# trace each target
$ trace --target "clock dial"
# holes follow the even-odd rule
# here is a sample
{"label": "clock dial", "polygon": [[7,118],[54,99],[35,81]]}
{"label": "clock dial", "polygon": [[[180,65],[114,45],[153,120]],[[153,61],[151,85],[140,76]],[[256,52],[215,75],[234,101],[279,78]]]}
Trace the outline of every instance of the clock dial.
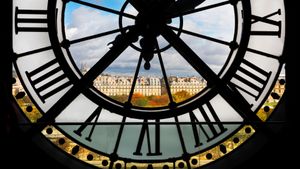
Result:
{"label": "clock dial", "polygon": [[[82,0],[15,0],[13,6],[14,21],[13,46],[14,67],[21,82],[34,105],[42,115],[37,121],[39,125],[34,125],[28,130],[29,136],[38,133],[51,134],[53,129],[76,144],[70,153],[74,155],[78,153],[81,147],[104,157],[102,164],[109,168],[121,168],[132,162],[143,164],[169,163],[180,168],[197,166],[198,162],[192,159],[207,153],[206,158],[210,160],[208,153],[218,147],[224,155],[229,151],[224,144],[233,137],[233,142],[239,142],[236,135],[242,131],[251,136],[254,131],[262,131],[268,134],[269,130],[259,124],[266,120],[260,117],[260,111],[273,88],[284,63],[282,55],[285,39],[285,12],[283,0],[265,0],[261,1],[247,0],[197,0],[193,1],[179,0],[154,0],[150,1],[136,0],[104,1]],[[47,124],[54,125],[48,130]],[[59,145],[63,142],[58,140]]]}

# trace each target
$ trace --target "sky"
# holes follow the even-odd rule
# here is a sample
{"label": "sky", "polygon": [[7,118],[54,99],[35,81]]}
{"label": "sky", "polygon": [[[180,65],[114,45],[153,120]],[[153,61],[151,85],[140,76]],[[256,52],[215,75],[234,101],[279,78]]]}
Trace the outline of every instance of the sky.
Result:
{"label": "sky", "polygon": [[[73,40],[105,32],[112,30],[119,29],[119,16],[114,14],[85,6],[74,3],[71,0],[67,5],[65,13],[65,24],[67,39]],[[216,8],[184,16],[183,20],[183,29],[189,31],[229,42],[233,41],[234,27],[234,13],[233,8],[230,4]],[[230,51],[228,46],[213,42],[183,33],[179,36],[215,73],[219,73],[227,58]],[[75,62],[79,68],[83,63],[90,67],[94,65],[102,56],[110,50],[108,45],[121,33],[116,33],[71,45],[70,51]],[[161,53],[167,75],[188,76],[199,75],[184,59],[178,52],[171,47]],[[134,75],[134,74],[140,54],[140,52],[129,46],[103,73],[122,75]],[[125,0],[84,0],[84,1],[119,11]],[[226,107],[227,103],[220,106],[222,99],[214,99],[215,102],[221,110],[217,112],[222,112],[221,121],[225,121],[225,118],[237,120],[241,120],[240,116],[236,115],[230,108]],[[151,70],[145,70],[141,67],[140,75],[151,75],[162,76],[161,69],[157,55],[156,54],[151,62]],[[207,0],[197,8],[225,1],[223,0]],[[122,22],[122,26],[134,25],[134,20],[123,17]],[[125,7],[125,12],[132,15],[136,15],[137,11],[129,5]],[[169,44],[162,37],[158,37],[159,46],[164,47]],[[180,19],[176,18],[172,22],[172,26],[178,27]],[[66,116],[63,113],[55,120],[60,121],[64,121]],[[77,112],[82,112],[77,110],[78,106],[74,106]],[[139,44],[136,42],[135,46],[139,48]],[[77,103],[83,103],[80,99]],[[71,116],[76,117],[85,118],[81,116]],[[70,112],[75,113],[72,109]],[[77,119],[69,119],[71,121]],[[109,115],[103,117],[110,117]]]}
{"label": "sky", "polygon": [[[118,15],[82,5],[70,1],[67,5],[65,13],[65,20],[67,39],[72,40],[116,29],[119,29],[119,17]],[[184,16],[183,29],[229,42],[233,40],[234,26],[234,13],[231,5],[227,5]],[[228,46],[223,45],[183,33],[179,36],[214,72],[218,73],[222,67],[226,60],[230,51]],[[71,45],[70,50],[73,58],[79,68],[84,64],[91,68],[109,49],[109,43],[112,42],[119,33],[115,33],[110,35]],[[161,53],[167,75],[178,75],[182,76],[195,75],[199,75],[183,58],[174,48],[170,47],[169,49]],[[132,75],[135,71],[140,52],[129,46],[116,60],[116,61],[107,68],[104,73]],[[84,1],[119,11],[125,0],[84,0]],[[141,75],[161,75],[161,67],[156,54],[151,62],[151,69],[146,71],[143,67],[139,70]],[[134,20],[122,17],[122,26],[134,25]],[[224,0],[208,0],[197,7],[201,7],[220,2]],[[126,5],[125,12],[134,15],[138,12],[130,5]],[[161,48],[169,45],[162,37],[158,37],[158,41]],[[171,25],[178,28],[179,26],[179,18],[174,18]],[[140,47],[137,42],[135,46]]]}

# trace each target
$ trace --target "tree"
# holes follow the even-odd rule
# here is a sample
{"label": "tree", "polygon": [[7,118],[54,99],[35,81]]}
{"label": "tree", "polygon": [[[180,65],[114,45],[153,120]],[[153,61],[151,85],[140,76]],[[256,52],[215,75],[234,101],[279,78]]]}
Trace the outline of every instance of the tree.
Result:
{"label": "tree", "polygon": [[109,97],[119,102],[124,103],[128,101],[128,95],[119,95],[115,96],[111,96]]}
{"label": "tree", "polygon": [[174,94],[173,95],[173,100],[177,103],[184,101],[192,97],[192,95],[186,91],[184,90],[178,92]]}
{"label": "tree", "polygon": [[148,97],[149,99],[148,106],[151,107],[158,107],[167,106],[169,102],[168,96],[165,94],[166,95],[156,96],[152,96]]}
{"label": "tree", "polygon": [[142,107],[146,107],[148,103],[148,99],[140,93],[134,93],[132,97],[132,99],[131,103],[136,106]]}

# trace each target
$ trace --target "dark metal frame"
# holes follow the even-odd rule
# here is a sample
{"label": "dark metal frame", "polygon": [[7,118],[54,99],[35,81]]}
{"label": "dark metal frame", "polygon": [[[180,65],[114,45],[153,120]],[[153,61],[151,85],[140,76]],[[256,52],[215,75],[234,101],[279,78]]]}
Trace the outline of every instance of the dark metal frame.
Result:
{"label": "dark metal frame", "polygon": [[[235,151],[234,154],[230,157],[224,157],[228,159],[229,160],[224,159],[226,160],[220,160],[215,162],[216,165],[221,165],[219,164],[225,165],[223,164],[227,162],[225,161],[232,161],[229,158],[233,159],[238,155],[242,154],[239,152],[242,151],[243,151],[244,147],[246,149],[245,147],[252,146],[258,146],[256,145],[245,145],[241,147],[240,147],[238,151],[236,151],[236,155],[235,156]],[[264,133],[260,133],[259,131],[255,137],[265,137]],[[77,162],[74,162],[74,166],[79,166],[82,164],[78,164]],[[40,145],[44,146],[47,145],[48,143],[45,142]],[[50,150],[52,146],[50,143],[49,147],[46,146],[46,149],[50,148]],[[10,86],[10,84],[6,85],[4,85],[7,90],[7,86]],[[271,120],[276,119],[276,115],[274,118],[273,116]],[[263,145],[263,141],[258,141],[259,142]],[[253,142],[257,143],[257,141],[255,141],[254,140],[255,138],[254,139],[253,137]],[[61,154],[59,153],[55,151],[55,152],[52,153],[55,154],[57,154],[55,153]],[[290,38],[292,37],[287,37],[288,40],[292,39]],[[210,168],[210,166],[206,166],[205,168]],[[39,139],[45,139],[43,138],[39,138],[38,140],[40,141]],[[291,41],[286,42],[289,44],[290,42]],[[282,120],[281,116],[279,119]],[[48,123],[48,121],[44,121],[47,123]],[[247,144],[252,144],[248,142]],[[291,36],[289,33],[288,36]],[[288,53],[286,50],[285,53]],[[34,136],[37,137],[41,137],[39,136]],[[246,153],[243,154],[244,156]],[[61,155],[63,156],[66,154]],[[5,99],[6,101],[8,100],[6,99]],[[279,111],[281,111],[280,108]],[[258,139],[261,140],[261,138]],[[289,21],[288,24],[289,26]],[[15,111],[14,109],[13,111]],[[247,152],[248,154],[248,151]],[[227,164],[226,165],[227,167]]]}

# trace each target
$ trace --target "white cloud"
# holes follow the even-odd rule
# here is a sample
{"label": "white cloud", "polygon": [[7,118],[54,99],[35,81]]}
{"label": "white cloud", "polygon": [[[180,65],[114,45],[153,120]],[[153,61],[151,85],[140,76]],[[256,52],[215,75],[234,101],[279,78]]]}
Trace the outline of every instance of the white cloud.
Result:
{"label": "white cloud", "polygon": [[78,35],[78,28],[74,27],[70,27],[72,28],[67,28],[66,35],[67,38],[70,39],[71,39],[71,38],[76,36],[77,33]]}
{"label": "white cloud", "polygon": [[198,32],[200,30],[203,34],[208,35],[219,39],[231,41],[233,37],[234,29],[234,14],[233,7],[230,5],[225,5],[227,6],[223,6],[216,8],[211,9],[204,12],[195,13],[188,18],[186,19],[190,19],[197,25],[198,29],[193,31]]}
{"label": "white cloud", "polygon": [[[83,7],[79,7],[72,12],[72,18],[71,22],[67,27],[66,33],[67,32],[71,31],[72,32],[71,36],[70,36],[66,38],[72,39],[79,38],[99,33],[105,31],[118,28],[118,18],[116,15],[105,13],[107,12],[100,12],[99,10],[95,10],[90,8]],[[76,28],[75,30],[73,29]]]}
{"label": "white cloud", "polygon": [[[184,29],[216,38],[227,41],[232,41],[234,22],[234,15],[231,5],[229,5],[211,10],[209,10],[184,17]],[[72,40],[119,28],[118,21],[119,17],[117,15],[106,13],[86,7],[81,7],[72,11],[72,18],[70,23],[66,28],[66,32],[68,39]],[[182,34],[181,37],[216,73],[220,70],[225,61],[229,51],[226,46],[205,40]],[[79,67],[83,62],[91,66],[94,64],[109,50],[108,43],[112,42],[119,33],[99,38],[72,45],[70,49],[73,57]],[[162,53],[162,54],[168,75],[185,74],[197,74],[175,50],[172,48]],[[136,66],[139,55],[139,52],[129,47],[110,67],[110,70],[121,71],[119,72],[124,73],[128,70],[134,70]],[[160,75],[160,66],[157,58],[151,61],[153,72],[158,72]],[[129,5],[125,12],[135,15],[137,12]],[[129,19],[124,19],[124,25],[133,24],[133,20]],[[159,41],[161,47],[166,45],[166,41]]]}
{"label": "white cloud", "polygon": [[[76,9],[72,12],[72,16],[70,24],[66,28],[66,33],[68,40],[72,40],[93,35],[104,32],[114,29],[119,28],[115,25],[117,25],[118,19],[116,15],[110,15],[106,13],[101,13],[100,11],[91,9],[89,8],[81,7]],[[96,63],[109,49],[108,44],[115,39],[116,34],[106,36],[75,44],[70,47],[70,50],[74,59],[78,66],[82,63],[86,63],[90,65],[90,66]]]}
{"label": "white cloud", "polygon": [[[229,42],[233,41],[234,27],[234,13],[233,9],[231,5],[227,5],[216,8],[211,9],[204,12],[200,12],[184,16],[184,25],[183,29],[196,33],[207,36],[224,41]],[[194,50],[203,61],[208,65],[209,65],[211,69],[217,73],[219,72],[226,60],[230,51],[228,46],[207,40],[193,36],[184,34],[180,36],[189,46],[190,48]],[[208,2],[206,5],[214,1],[205,1]]]}

